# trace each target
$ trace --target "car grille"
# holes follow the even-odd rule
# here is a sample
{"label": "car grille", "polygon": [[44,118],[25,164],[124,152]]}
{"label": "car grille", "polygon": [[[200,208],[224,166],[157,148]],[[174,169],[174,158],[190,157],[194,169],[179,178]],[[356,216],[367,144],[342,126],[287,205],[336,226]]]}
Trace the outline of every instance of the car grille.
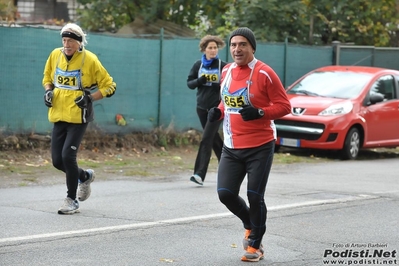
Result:
{"label": "car grille", "polygon": [[320,138],[323,133],[325,128],[324,124],[297,121],[283,120],[275,120],[274,122],[276,126],[277,130],[277,136],[284,138],[301,139],[308,140],[316,140]]}

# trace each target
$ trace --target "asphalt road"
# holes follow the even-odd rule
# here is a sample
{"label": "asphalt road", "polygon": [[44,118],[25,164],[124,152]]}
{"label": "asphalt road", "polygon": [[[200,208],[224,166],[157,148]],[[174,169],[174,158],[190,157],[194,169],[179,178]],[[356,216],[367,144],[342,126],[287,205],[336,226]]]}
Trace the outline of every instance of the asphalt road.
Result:
{"label": "asphalt road", "polygon": [[[246,265],[239,260],[243,252],[241,244],[244,231],[238,218],[232,216],[218,200],[216,192],[216,173],[210,173],[202,188],[188,181],[189,174],[180,174],[163,181],[102,181],[92,183],[92,196],[80,205],[81,213],[73,215],[58,215],[57,210],[62,202],[65,191],[65,185],[0,189],[0,265],[113,265]],[[281,165],[273,167],[269,181],[266,197],[268,211],[267,233],[264,239],[265,259],[258,265],[399,265],[398,253],[399,249],[399,158],[365,161],[337,161],[325,163]],[[245,198],[245,182],[241,193]]]}

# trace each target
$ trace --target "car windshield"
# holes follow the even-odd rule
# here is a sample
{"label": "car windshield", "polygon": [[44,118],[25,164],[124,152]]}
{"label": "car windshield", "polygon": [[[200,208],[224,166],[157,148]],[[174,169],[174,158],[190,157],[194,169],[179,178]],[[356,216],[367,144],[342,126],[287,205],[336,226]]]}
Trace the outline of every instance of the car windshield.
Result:
{"label": "car windshield", "polygon": [[334,72],[315,72],[307,76],[289,90],[286,92],[289,94],[301,94],[305,95],[327,97],[349,99],[353,98],[359,95],[364,86],[369,82],[372,77],[372,75],[365,73],[347,72],[339,71]]}

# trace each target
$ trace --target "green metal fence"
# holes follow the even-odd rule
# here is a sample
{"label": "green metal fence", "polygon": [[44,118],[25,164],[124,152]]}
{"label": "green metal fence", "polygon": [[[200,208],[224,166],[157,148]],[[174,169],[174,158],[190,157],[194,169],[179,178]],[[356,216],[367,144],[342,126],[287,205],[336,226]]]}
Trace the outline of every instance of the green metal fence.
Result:
{"label": "green metal fence", "polygon": [[344,45],[337,43],[334,47],[334,58],[333,60],[334,64],[343,65],[360,65],[380,67],[395,69],[399,69],[399,48],[382,47],[366,46]]}
{"label": "green metal fence", "polygon": [[[166,39],[160,34],[158,38],[149,38],[139,39],[88,33],[88,50],[95,53],[117,83],[117,91],[114,96],[95,103],[95,125],[106,132],[121,133],[136,131],[149,131],[154,128],[171,126],[180,131],[190,128],[201,129],[196,113],[196,91],[190,90],[186,85],[187,76],[192,65],[201,55],[198,48],[199,39]],[[41,85],[44,65],[50,52],[61,45],[60,31],[40,28],[16,28],[0,27],[0,97],[0,132],[15,133],[49,133],[52,127],[47,118],[47,108],[43,102],[43,89]],[[286,43],[258,43],[255,56],[271,66],[277,73],[286,87],[304,74],[317,67],[333,64],[337,53],[332,47],[299,46]],[[346,63],[351,64],[362,59],[360,64],[386,66],[399,69],[397,50],[372,50],[368,47],[363,49],[353,50],[340,50],[340,64]],[[127,126],[118,126],[115,122],[115,114],[122,114],[127,122]],[[222,60],[232,62],[227,48],[223,48],[219,54]]]}

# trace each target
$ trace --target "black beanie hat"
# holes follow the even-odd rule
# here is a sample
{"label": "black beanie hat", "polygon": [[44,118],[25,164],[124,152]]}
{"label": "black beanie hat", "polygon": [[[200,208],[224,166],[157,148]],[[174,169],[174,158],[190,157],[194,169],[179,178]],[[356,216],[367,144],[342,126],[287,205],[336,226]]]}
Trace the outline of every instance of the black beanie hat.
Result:
{"label": "black beanie hat", "polygon": [[254,50],[256,50],[256,41],[254,33],[249,28],[245,27],[242,27],[235,30],[231,33],[229,41],[229,46],[231,42],[231,38],[238,35],[241,36],[245,37],[249,42]]}

